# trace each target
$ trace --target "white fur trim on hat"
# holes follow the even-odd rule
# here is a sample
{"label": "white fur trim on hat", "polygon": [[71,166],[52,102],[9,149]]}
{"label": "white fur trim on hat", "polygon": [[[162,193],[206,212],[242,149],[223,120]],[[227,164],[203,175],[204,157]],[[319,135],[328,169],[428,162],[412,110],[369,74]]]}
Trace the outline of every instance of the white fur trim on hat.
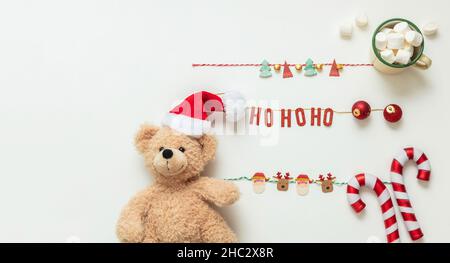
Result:
{"label": "white fur trim on hat", "polygon": [[211,123],[206,120],[197,119],[186,116],[179,114],[169,113],[162,119],[162,124],[171,128],[181,133],[194,137],[201,137],[205,133],[209,131],[211,127]]}
{"label": "white fur trim on hat", "polygon": [[239,91],[233,90],[232,91],[228,91],[224,93],[222,101],[223,101],[224,109],[226,116],[226,120],[232,122],[236,122],[244,118],[246,113],[246,109],[247,103],[245,98]]}

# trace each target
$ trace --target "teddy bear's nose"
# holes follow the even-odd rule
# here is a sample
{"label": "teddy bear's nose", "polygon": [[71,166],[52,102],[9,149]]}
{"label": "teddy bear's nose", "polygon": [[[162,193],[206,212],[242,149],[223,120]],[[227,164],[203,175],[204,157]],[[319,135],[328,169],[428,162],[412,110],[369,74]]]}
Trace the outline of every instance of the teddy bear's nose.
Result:
{"label": "teddy bear's nose", "polygon": [[173,154],[173,151],[169,149],[164,149],[162,153],[162,154],[165,159],[169,159],[172,158]]}

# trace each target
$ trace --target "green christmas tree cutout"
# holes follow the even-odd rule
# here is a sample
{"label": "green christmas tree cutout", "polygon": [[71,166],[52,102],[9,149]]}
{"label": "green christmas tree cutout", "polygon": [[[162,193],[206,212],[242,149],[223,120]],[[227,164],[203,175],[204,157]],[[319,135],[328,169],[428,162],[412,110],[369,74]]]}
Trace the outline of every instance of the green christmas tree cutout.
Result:
{"label": "green christmas tree cutout", "polygon": [[313,76],[317,75],[317,71],[314,66],[313,61],[309,58],[306,62],[306,64],[304,68],[304,75],[307,76]]}
{"label": "green christmas tree cutout", "polygon": [[271,69],[267,60],[263,60],[261,63],[260,73],[260,77],[263,78],[267,78],[272,76]]}

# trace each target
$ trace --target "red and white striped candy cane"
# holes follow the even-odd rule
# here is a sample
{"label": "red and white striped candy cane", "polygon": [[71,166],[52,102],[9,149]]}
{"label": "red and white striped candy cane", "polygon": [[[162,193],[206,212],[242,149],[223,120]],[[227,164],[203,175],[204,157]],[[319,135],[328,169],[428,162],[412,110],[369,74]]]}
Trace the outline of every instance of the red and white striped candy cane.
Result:
{"label": "red and white striped candy cane", "polygon": [[410,147],[402,150],[393,160],[391,167],[391,178],[392,186],[397,203],[407,229],[410,235],[412,240],[420,239],[423,235],[417,220],[408,195],[406,189],[403,178],[403,168],[406,162],[413,159],[418,169],[418,173],[417,177],[419,180],[428,181],[430,177],[431,169],[430,163],[426,155],[420,150],[416,148]]}
{"label": "red and white striped candy cane", "polygon": [[386,187],[384,183],[377,177],[370,174],[365,173],[361,173],[353,177],[348,181],[347,190],[347,200],[357,214],[365,208],[366,204],[362,200],[359,194],[360,188],[364,186],[370,187],[376,193],[378,201],[380,205],[384,222],[386,235],[388,243],[399,243],[400,240],[397,221],[395,211],[389,191]]}

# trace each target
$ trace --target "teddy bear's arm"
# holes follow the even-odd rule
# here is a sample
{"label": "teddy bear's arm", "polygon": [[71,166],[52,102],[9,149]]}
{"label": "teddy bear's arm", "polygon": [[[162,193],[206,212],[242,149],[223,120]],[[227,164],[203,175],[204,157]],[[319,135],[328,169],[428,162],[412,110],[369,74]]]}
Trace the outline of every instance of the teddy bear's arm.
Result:
{"label": "teddy bear's arm", "polygon": [[215,179],[203,177],[200,177],[194,184],[194,188],[196,192],[201,196],[201,198],[214,204],[218,206],[224,206],[232,204],[239,199],[239,191],[237,187],[233,183],[222,180]]}
{"label": "teddy bear's arm", "polygon": [[129,201],[122,211],[119,220],[118,220],[116,232],[118,237],[121,242],[142,242],[144,238],[145,234],[144,223],[143,221],[146,215],[146,212],[148,208],[150,199],[152,194],[151,188],[149,188],[140,192]]}

